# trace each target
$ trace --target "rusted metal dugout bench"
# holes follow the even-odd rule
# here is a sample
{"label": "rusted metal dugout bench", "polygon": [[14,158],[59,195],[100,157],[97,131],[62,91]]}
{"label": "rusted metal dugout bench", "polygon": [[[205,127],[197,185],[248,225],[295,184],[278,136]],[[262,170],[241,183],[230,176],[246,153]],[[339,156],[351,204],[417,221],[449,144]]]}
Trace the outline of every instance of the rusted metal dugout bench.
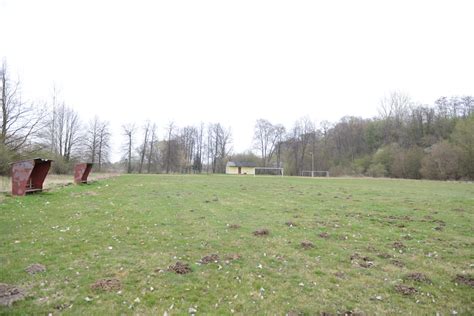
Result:
{"label": "rusted metal dugout bench", "polygon": [[52,160],[37,158],[29,160],[25,160],[11,163],[12,192],[12,196],[23,196],[28,193],[41,192],[43,189],[43,184],[51,166]]}
{"label": "rusted metal dugout bench", "polygon": [[76,184],[85,183],[87,183],[88,176],[94,164],[90,163],[79,163],[75,165],[74,172],[74,180]]}

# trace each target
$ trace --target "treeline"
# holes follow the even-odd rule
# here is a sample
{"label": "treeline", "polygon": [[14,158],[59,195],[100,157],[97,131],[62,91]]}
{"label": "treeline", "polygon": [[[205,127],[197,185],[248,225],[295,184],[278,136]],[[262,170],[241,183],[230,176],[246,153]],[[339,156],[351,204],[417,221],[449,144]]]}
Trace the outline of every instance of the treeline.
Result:
{"label": "treeline", "polygon": [[55,160],[52,171],[56,173],[66,173],[71,172],[73,163],[80,160],[90,161],[96,164],[96,171],[101,171],[109,163],[110,151],[110,141],[111,135],[109,122],[101,120],[97,117],[86,123],[81,120],[78,113],[58,97],[58,92],[54,90],[49,102],[37,102],[25,101],[22,97],[20,80],[12,80],[5,62],[3,62],[0,71],[0,82],[1,96],[0,100],[1,112],[0,155],[0,174],[8,175],[10,171],[9,163],[13,161],[35,157],[41,157]]}
{"label": "treeline", "polygon": [[163,139],[158,139],[157,132],[157,125],[147,122],[142,126],[137,127],[134,123],[122,126],[124,140],[122,148],[123,155],[121,161],[124,170],[128,172],[146,173],[224,173],[226,164],[232,156],[232,136],[231,129],[223,126],[219,123],[202,123],[198,126],[187,126],[179,129],[172,121],[166,127]]}
{"label": "treeline", "polygon": [[253,162],[263,167],[284,167],[286,175],[301,175],[305,171],[317,170],[328,171],[335,176],[347,175],[358,176],[408,178],[417,179],[474,179],[474,98],[470,96],[460,97],[441,97],[431,105],[416,105],[406,94],[395,92],[381,101],[378,117],[370,119],[355,117],[344,117],[334,124],[324,121],[317,125],[307,117],[297,120],[291,128],[262,119],[256,120],[252,150],[242,153],[233,153],[231,131],[220,124],[204,124],[179,128],[173,122],[167,126],[164,138],[159,141],[156,137],[156,124],[147,123],[139,129],[133,125],[124,126],[125,143],[122,163],[128,172],[189,173],[223,173],[228,160]]}
{"label": "treeline", "polygon": [[[304,170],[311,170],[314,161],[314,170],[329,170],[332,175],[346,175],[422,179],[420,178],[445,180],[450,179],[474,179],[474,98],[470,96],[460,97],[441,97],[432,105],[416,105],[404,94],[395,92],[381,102],[378,118],[366,119],[355,117],[345,117],[335,124],[323,122],[316,128],[307,118],[296,122],[283,141],[277,144],[283,160],[286,173],[298,175]],[[273,162],[278,164],[278,158]]]}
{"label": "treeline", "polygon": [[376,118],[345,117],[334,123],[323,121],[317,124],[307,117],[300,118],[290,128],[261,119],[256,120],[252,147],[246,152],[236,154],[233,150],[231,129],[219,123],[204,123],[194,126],[179,127],[172,122],[162,128],[151,122],[140,124],[126,124],[122,126],[122,154],[120,162],[110,163],[111,151],[111,131],[109,123],[97,117],[89,122],[83,122],[75,110],[58,97],[58,93],[54,91],[50,101],[39,104],[24,101],[21,97],[20,82],[11,80],[4,62],[0,70],[1,84],[1,99],[0,170],[1,174],[8,174],[10,161],[38,156],[54,159],[54,173],[70,172],[72,163],[79,160],[94,162],[96,171],[113,170],[136,173],[224,173],[227,161],[254,162],[263,167],[284,167],[286,175],[302,175],[303,171],[319,170],[328,171],[334,176],[341,175],[425,179],[474,179],[474,98],[470,96],[441,97],[432,104],[426,105],[416,104],[404,93],[394,92],[382,100],[379,106],[379,114]]}

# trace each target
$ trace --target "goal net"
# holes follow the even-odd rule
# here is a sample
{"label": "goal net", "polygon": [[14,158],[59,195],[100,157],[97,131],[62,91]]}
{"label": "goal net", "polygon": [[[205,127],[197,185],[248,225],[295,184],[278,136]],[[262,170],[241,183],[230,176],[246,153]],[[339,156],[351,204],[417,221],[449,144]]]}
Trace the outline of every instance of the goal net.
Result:
{"label": "goal net", "polygon": [[264,175],[283,176],[284,174],[284,169],[282,168],[263,167],[262,167],[256,167],[255,170],[255,175]]}
{"label": "goal net", "polygon": [[329,177],[329,171],[302,171],[301,176],[306,177]]}

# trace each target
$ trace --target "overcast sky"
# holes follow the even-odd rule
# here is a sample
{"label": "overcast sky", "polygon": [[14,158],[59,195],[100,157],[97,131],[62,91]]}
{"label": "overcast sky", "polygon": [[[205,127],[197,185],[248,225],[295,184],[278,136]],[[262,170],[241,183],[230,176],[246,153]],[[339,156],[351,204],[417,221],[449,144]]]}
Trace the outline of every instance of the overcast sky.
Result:
{"label": "overcast sky", "polygon": [[0,0],[0,58],[6,58],[12,74],[21,78],[24,96],[32,100],[48,100],[54,83],[65,102],[76,109],[85,121],[96,115],[111,122],[115,133],[114,146],[117,153],[120,142],[120,126],[127,122],[142,122],[147,119],[157,122],[162,134],[168,122],[173,121],[180,126],[205,122],[219,122],[232,128],[235,152],[251,148],[254,122],[259,117],[290,127],[295,120],[306,115],[318,122],[325,120],[334,121],[345,115],[371,117],[375,115],[380,98],[394,90],[406,92],[416,101],[429,104],[442,95],[474,95],[474,1],[395,0],[267,1],[177,1],[134,1]]}

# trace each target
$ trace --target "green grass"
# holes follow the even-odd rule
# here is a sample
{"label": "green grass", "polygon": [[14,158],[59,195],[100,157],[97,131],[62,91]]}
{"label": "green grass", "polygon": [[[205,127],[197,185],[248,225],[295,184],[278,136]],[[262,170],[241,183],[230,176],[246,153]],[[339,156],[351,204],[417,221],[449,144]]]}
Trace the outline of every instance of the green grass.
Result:
{"label": "green grass", "polygon": [[[457,274],[474,274],[474,187],[473,183],[359,179],[325,179],[235,176],[145,176],[131,175],[102,180],[89,185],[64,187],[50,192],[18,198],[6,197],[0,205],[0,282],[12,284],[28,289],[28,297],[10,307],[0,307],[0,314],[39,314],[58,313],[84,315],[129,314],[187,314],[190,307],[195,308],[198,314],[284,314],[291,311],[311,315],[326,312],[333,314],[350,310],[366,314],[449,314],[456,310],[460,314],[474,314],[473,288],[453,281]],[[124,286],[120,293],[93,291],[89,285],[102,278],[118,278]],[[185,275],[159,271],[179,260],[190,264],[194,271]],[[374,266],[365,269],[349,259],[356,252],[373,260]],[[29,276],[24,270],[31,262],[47,265],[47,272]],[[432,283],[422,283],[404,279],[410,272],[421,272],[431,279]],[[406,297],[394,290],[397,283],[415,287],[419,292]],[[222,261],[199,266],[200,257],[218,253]],[[258,228],[269,228],[270,236],[256,237],[251,233]],[[235,253],[242,255],[240,259],[225,263],[223,257]],[[313,242],[315,247],[305,250],[299,245],[304,239]],[[394,249],[393,244],[398,240],[406,246],[403,250]],[[395,259],[404,263],[405,267],[397,267],[390,262]],[[240,229],[229,229],[227,224],[240,224]],[[61,311],[56,308],[62,304],[73,305]],[[293,221],[297,226],[288,228],[286,221]],[[328,232],[329,238],[320,238],[322,232]],[[381,258],[378,254],[389,254],[391,258]]]}

